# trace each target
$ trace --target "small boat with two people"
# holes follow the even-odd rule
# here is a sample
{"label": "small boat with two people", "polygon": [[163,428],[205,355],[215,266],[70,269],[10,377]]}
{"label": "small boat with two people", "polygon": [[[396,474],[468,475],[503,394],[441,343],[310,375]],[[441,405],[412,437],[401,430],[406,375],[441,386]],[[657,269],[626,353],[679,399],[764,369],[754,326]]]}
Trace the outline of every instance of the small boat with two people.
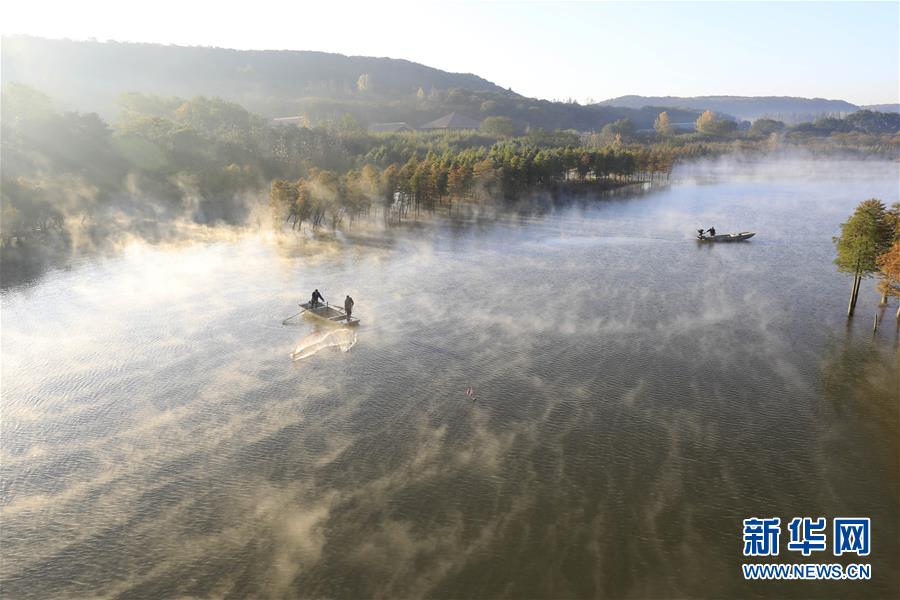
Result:
{"label": "small boat with two people", "polygon": [[344,302],[344,307],[329,304],[317,289],[313,293],[310,301],[298,305],[305,310],[298,314],[307,314],[313,317],[335,324],[349,326],[358,326],[360,322],[358,318],[352,316],[353,307],[355,303],[351,297],[347,295]]}
{"label": "small boat with two people", "polygon": [[346,315],[348,314],[339,307],[327,303],[315,305],[309,302],[299,304],[300,307],[304,309],[304,313],[317,318],[339,324],[353,326],[358,326],[360,322],[358,318]]}
{"label": "small boat with two people", "polygon": [[708,230],[698,229],[697,241],[702,242],[736,242],[748,240],[754,236],[756,232],[747,232],[720,234],[716,234],[716,231],[714,227],[710,227]]}

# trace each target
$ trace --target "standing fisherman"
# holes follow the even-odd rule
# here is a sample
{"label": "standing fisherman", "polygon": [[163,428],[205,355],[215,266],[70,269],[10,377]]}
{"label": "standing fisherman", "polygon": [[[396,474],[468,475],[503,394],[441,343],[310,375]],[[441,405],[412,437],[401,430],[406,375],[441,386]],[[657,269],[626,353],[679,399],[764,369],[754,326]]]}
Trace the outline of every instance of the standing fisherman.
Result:
{"label": "standing fisherman", "polygon": [[347,321],[349,322],[351,318],[353,306],[354,306],[354,301],[348,294],[345,299],[344,306],[346,314]]}

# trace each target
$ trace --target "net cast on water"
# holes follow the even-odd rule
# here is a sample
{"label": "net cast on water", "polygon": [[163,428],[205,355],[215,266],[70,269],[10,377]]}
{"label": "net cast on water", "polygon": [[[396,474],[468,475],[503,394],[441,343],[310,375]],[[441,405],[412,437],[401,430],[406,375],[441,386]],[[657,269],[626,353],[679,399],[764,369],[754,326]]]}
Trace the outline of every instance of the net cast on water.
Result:
{"label": "net cast on water", "polygon": [[291,354],[291,359],[294,361],[302,360],[328,348],[337,347],[342,352],[347,352],[357,343],[357,335],[354,330],[345,328],[339,328],[312,332],[300,340],[298,344]]}

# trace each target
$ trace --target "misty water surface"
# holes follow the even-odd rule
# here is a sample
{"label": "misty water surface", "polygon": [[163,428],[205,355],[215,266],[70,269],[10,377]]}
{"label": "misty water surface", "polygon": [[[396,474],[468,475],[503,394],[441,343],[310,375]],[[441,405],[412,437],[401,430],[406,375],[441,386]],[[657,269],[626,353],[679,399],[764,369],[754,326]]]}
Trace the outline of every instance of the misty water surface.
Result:
{"label": "misty water surface", "polygon": [[[872,281],[865,282],[856,320],[844,318],[851,279],[834,271],[831,236],[859,201],[872,196],[897,202],[897,165],[842,163],[740,173],[698,171],[678,184],[644,193],[581,201],[543,213],[433,222],[318,241],[291,242],[260,236],[180,247],[133,244],[115,258],[87,259],[4,290],[2,297],[2,591],[7,598],[89,597],[563,597],[890,596],[898,587],[898,340],[891,309],[876,336],[870,330],[877,302]],[[873,581],[848,583],[746,583],[741,577],[741,520],[753,516],[871,516]],[[333,302],[351,293],[362,324],[354,338],[319,331],[311,321],[281,326],[316,286]],[[700,247],[690,238],[695,229],[714,225],[721,231],[757,230],[751,243]],[[783,549],[781,563],[806,560]]]}

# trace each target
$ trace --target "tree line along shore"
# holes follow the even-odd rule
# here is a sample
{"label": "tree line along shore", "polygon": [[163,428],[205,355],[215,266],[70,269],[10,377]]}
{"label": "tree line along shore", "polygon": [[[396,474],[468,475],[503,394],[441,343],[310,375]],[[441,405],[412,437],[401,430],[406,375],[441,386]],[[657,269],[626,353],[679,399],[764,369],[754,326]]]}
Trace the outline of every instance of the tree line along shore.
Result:
{"label": "tree line along shore", "polygon": [[0,218],[0,244],[7,249],[45,244],[49,238],[63,245],[123,233],[165,237],[167,224],[186,222],[201,225],[260,223],[264,218],[280,229],[340,227],[375,206],[402,220],[408,212],[462,203],[505,204],[539,193],[594,191],[634,182],[666,179],[677,163],[735,153],[763,156],[774,151],[800,149],[813,153],[898,159],[900,143],[894,116],[864,110],[847,117],[788,127],[776,121],[760,119],[744,132],[709,111],[698,116],[695,132],[676,133],[662,110],[652,133],[636,131],[627,118],[612,122],[595,132],[529,130],[515,133],[501,117],[485,121],[478,130],[435,132],[371,133],[345,114],[313,126],[277,125],[223,99],[202,97],[183,99],[132,93],[121,96],[116,119],[111,125],[94,113],[60,112],[46,94],[20,84],[5,84],[2,101],[2,214]]}
{"label": "tree line along shore", "polygon": [[569,147],[544,149],[522,142],[499,142],[489,147],[471,148],[457,152],[447,151],[440,155],[429,152],[421,161],[414,155],[404,164],[393,163],[381,170],[371,164],[339,174],[331,170],[312,169],[309,174],[294,181],[279,179],[272,183],[269,198],[274,220],[288,223],[292,229],[299,229],[305,223],[314,228],[329,224],[333,230],[347,220],[369,213],[373,206],[380,206],[386,220],[394,216],[400,221],[411,212],[418,214],[420,209],[432,212],[442,205],[452,214],[454,203],[478,203],[515,202],[527,194],[541,191],[572,194],[581,191],[595,191],[632,183],[668,179],[674,160],[671,154],[648,148],[629,149]]}

